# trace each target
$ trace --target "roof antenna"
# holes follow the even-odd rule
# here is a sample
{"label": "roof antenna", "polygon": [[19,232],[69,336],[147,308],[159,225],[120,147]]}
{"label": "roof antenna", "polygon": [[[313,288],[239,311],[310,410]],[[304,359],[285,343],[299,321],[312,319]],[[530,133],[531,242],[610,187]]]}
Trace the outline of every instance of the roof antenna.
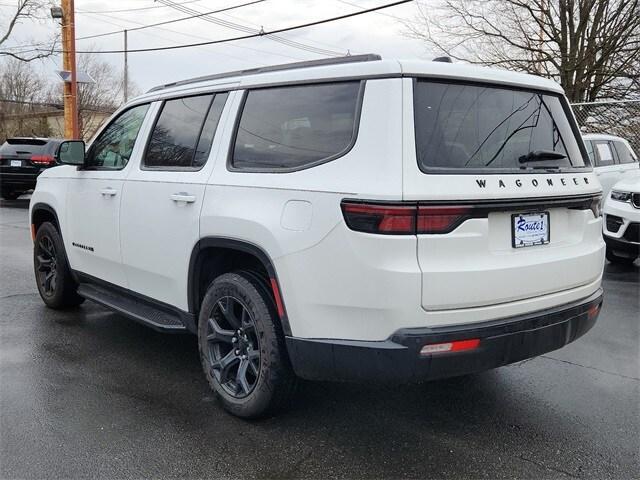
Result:
{"label": "roof antenna", "polygon": [[432,60],[434,62],[453,63],[451,57],[447,56],[439,56],[441,57],[437,57]]}
{"label": "roof antenna", "polygon": [[258,31],[259,35],[263,36],[261,35],[265,35],[265,32],[263,26],[261,26],[259,33]]}
{"label": "roof antenna", "polygon": [[351,55],[350,49],[349,48],[346,54],[347,57],[350,57]]}

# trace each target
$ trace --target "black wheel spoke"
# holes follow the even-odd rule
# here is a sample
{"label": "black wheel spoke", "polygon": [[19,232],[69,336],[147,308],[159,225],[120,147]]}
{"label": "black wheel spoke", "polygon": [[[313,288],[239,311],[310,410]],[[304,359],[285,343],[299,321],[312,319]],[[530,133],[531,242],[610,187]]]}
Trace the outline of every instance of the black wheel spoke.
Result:
{"label": "black wheel spoke", "polygon": [[52,290],[51,285],[52,287],[52,282],[55,275],[55,273],[51,271],[45,275],[44,279],[44,283],[43,285],[46,291],[49,292]]}
{"label": "black wheel spoke", "polygon": [[54,261],[50,258],[46,258],[42,255],[38,255],[37,257],[38,265],[38,270],[41,271],[50,270]]}
{"label": "black wheel spoke", "polygon": [[236,376],[236,385],[239,393],[246,394],[250,393],[251,387],[247,379],[247,370],[250,362],[244,358],[240,363]]}
{"label": "black wheel spoke", "polygon": [[227,343],[231,344],[235,333],[233,330],[229,330],[221,328],[213,317],[208,320],[210,331],[207,336],[207,340],[211,342],[220,342]]}
{"label": "black wheel spoke", "polygon": [[256,378],[258,377],[259,371],[259,361],[255,360],[249,360],[249,369]]}
{"label": "black wheel spoke", "polygon": [[234,365],[240,361],[240,358],[236,355],[234,350],[232,348],[225,356],[219,360],[214,360],[212,368],[219,373],[220,383],[224,384],[229,381],[229,376],[230,370]]}
{"label": "black wheel spoke", "polygon": [[226,297],[226,299],[220,300],[218,303],[220,310],[224,317],[231,327],[231,328],[236,329],[240,328],[241,324],[235,314],[233,310],[234,304],[235,301],[230,297]]}

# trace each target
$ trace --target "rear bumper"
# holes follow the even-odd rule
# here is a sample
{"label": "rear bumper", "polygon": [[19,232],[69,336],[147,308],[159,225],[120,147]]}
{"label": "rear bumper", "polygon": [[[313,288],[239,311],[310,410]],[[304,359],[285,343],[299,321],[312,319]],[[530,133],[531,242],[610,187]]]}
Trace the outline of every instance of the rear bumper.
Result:
{"label": "rear bumper", "polygon": [[[318,340],[287,337],[287,348],[294,370],[298,376],[311,380],[410,382],[449,377],[487,370],[540,355],[558,349],[584,335],[595,324],[603,298],[602,288],[586,299],[545,310],[506,319],[478,324],[448,327],[404,329],[398,331],[385,341]],[[421,346],[467,339],[480,339],[480,344],[476,349],[460,352],[420,355]]]}
{"label": "rear bumper", "polygon": [[32,171],[33,172],[20,173],[0,171],[0,185],[3,187],[13,187],[27,190],[35,188],[38,176],[42,170]]}

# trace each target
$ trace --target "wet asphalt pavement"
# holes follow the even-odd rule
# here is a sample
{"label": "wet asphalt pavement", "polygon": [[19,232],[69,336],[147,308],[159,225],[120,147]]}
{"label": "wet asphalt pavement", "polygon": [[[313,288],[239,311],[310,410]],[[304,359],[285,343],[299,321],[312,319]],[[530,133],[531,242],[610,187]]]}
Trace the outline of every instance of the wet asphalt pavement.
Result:
{"label": "wet asphalt pavement", "polygon": [[275,418],[249,423],[226,414],[216,403],[200,370],[195,337],[157,333],[88,302],[73,311],[57,312],[45,308],[36,291],[31,266],[31,245],[25,208],[21,201],[0,207],[0,478],[80,478],[201,477],[264,478],[332,477],[363,478],[638,478],[640,474],[640,267],[606,267],[605,305],[596,327],[583,338],[561,350],[528,361],[476,375],[415,386],[376,387],[323,383],[303,383],[291,410]]}

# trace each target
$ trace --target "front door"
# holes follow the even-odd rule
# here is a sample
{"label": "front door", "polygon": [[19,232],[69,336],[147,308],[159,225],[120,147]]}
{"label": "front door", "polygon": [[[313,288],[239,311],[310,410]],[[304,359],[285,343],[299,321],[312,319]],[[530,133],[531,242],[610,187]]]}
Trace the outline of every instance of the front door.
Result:
{"label": "front door", "polygon": [[187,281],[189,261],[192,250],[199,239],[199,217],[204,198],[206,181],[210,175],[219,145],[219,135],[214,141],[228,93],[208,94],[168,100],[157,106],[159,113],[144,154],[125,182],[120,226],[121,230],[123,259],[130,290],[187,311]]}
{"label": "front door", "polygon": [[119,219],[123,183],[131,168],[134,159],[141,154],[143,142],[139,141],[140,134],[149,105],[145,104],[128,109],[114,118],[95,140],[87,152],[85,167],[77,170],[69,181],[66,205],[66,216],[67,227],[65,242],[67,246],[67,254],[71,267],[75,270],[126,288],[126,278],[121,262]]}

